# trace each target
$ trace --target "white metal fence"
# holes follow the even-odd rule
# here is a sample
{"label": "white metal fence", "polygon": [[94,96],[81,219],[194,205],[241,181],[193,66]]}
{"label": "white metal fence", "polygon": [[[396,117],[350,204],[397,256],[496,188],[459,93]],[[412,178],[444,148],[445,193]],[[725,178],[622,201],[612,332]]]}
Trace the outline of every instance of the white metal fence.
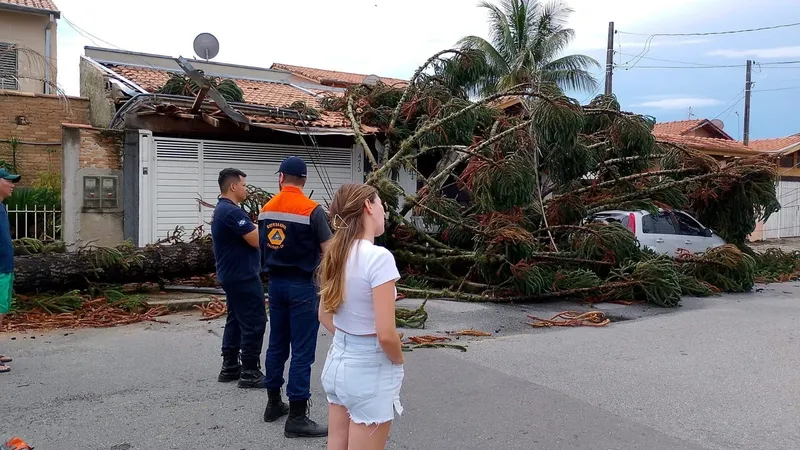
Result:
{"label": "white metal fence", "polygon": [[50,208],[43,206],[27,206],[22,208],[14,208],[8,209],[8,214],[10,225],[12,239],[29,238],[33,238],[41,240],[60,240],[62,237],[62,216],[60,208]]}

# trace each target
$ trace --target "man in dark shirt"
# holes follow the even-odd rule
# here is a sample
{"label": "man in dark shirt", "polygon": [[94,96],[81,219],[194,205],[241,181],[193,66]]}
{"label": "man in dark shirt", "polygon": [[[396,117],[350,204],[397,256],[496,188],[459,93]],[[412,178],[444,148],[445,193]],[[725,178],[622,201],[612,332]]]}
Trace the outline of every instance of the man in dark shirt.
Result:
{"label": "man in dark shirt", "polygon": [[303,193],[307,175],[306,163],[298,157],[290,157],[283,161],[279,170],[279,193],[263,206],[259,215],[259,224],[263,269],[269,276],[270,317],[271,323],[265,366],[265,384],[268,394],[268,402],[263,416],[266,422],[273,422],[287,412],[281,397],[285,364],[291,355],[286,394],[290,402],[289,416],[285,424],[285,437],[321,437],[327,435],[327,427],[316,423],[308,417],[308,402],[310,398],[311,367],[314,362],[319,325],[318,314],[319,294],[313,275],[320,262],[322,253],[332,235],[325,210]]}
{"label": "man in dark shirt", "polygon": [[[10,225],[6,208],[3,201],[12,195],[14,188],[14,184],[20,180],[20,175],[11,174],[4,169],[0,168],[0,327],[1,329],[5,315],[9,313],[11,304],[12,296],[14,273],[14,253],[10,230]],[[10,357],[0,355],[0,373],[10,372],[10,368],[4,364],[12,361]]]}
{"label": "man in dark shirt", "polygon": [[223,335],[222,348],[223,366],[218,378],[220,382],[237,381],[240,388],[263,388],[264,376],[260,369],[260,358],[267,321],[264,288],[260,276],[261,270],[258,229],[242,208],[238,206],[246,197],[246,174],[238,169],[228,168],[221,171],[218,178],[221,196],[215,208],[211,224],[211,232],[218,280],[226,295],[227,319]]}

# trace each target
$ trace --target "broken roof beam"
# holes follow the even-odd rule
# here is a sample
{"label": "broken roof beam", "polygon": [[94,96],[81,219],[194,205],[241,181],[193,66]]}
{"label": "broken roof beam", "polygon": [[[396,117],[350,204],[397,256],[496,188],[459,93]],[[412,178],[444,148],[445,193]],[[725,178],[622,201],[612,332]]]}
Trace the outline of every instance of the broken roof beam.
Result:
{"label": "broken roof beam", "polygon": [[202,72],[194,68],[189,61],[182,57],[175,58],[175,62],[182,68],[189,78],[202,88],[208,87],[208,95],[225,114],[235,123],[245,130],[249,130],[250,121],[245,115],[231,107],[225,99],[219,92],[205,77]]}
{"label": "broken roof beam", "polygon": [[202,86],[195,99],[191,109],[191,114],[196,114],[199,112],[203,102],[211,86],[209,85]]}

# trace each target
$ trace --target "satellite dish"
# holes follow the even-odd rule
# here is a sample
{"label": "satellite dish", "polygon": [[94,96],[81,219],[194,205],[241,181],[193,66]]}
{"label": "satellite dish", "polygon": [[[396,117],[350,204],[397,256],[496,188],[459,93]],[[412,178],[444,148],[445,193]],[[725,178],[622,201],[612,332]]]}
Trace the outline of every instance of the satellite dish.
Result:
{"label": "satellite dish", "polygon": [[195,54],[199,57],[207,61],[214,58],[219,53],[219,42],[215,36],[209,33],[201,33],[194,38],[193,47]]}
{"label": "satellite dish", "polygon": [[373,75],[369,75],[364,78],[363,83],[364,84],[368,86],[375,86],[380,81],[380,77],[376,75],[372,74]]}
{"label": "satellite dish", "polygon": [[721,130],[724,129],[724,124],[722,120],[718,119],[715,119],[711,120],[712,125],[713,124],[718,128]]}

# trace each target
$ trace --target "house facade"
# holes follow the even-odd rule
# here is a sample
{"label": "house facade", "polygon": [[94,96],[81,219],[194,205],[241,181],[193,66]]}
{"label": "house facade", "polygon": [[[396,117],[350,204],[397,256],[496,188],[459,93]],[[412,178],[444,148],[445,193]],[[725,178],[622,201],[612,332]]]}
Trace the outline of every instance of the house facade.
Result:
{"label": "house facade", "polygon": [[[71,181],[78,191],[87,191],[86,182],[120,193],[122,200],[107,212],[123,216],[122,236],[140,246],[156,242],[181,226],[189,233],[196,227],[208,224],[219,194],[217,175],[222,168],[237,167],[247,174],[249,184],[273,193],[278,190],[276,173],[282,160],[294,155],[304,158],[310,167],[305,192],[323,206],[327,206],[338,187],[348,182],[363,182],[368,167],[363,148],[355,142],[353,125],[341,114],[323,111],[319,103],[326,95],[341,95],[349,84],[363,82],[368,76],[287,65],[262,68],[197,60],[184,60],[208,77],[233,80],[244,94],[244,103],[231,103],[227,112],[214,103],[187,96],[157,94],[173,74],[186,74],[177,59],[166,56],[87,47],[81,61],[81,95],[90,99],[90,119],[95,127],[123,131],[123,156],[120,170],[87,167]],[[366,136],[370,151],[376,152],[378,130],[363,125],[360,131]],[[67,209],[84,210],[85,198],[75,198]],[[75,234],[72,241],[85,241],[90,237]],[[387,79],[386,83],[403,81]],[[94,208],[93,213],[104,213]]]}
{"label": "house facade", "polygon": [[796,237],[800,237],[800,133],[782,138],[751,140],[747,146],[727,134],[722,128],[722,122],[703,119],[656,123],[653,133],[660,140],[686,146],[703,152],[721,160],[731,160],[735,158],[746,157],[759,153],[772,154],[779,158],[778,169],[779,179],[776,189],[776,194],[782,209],[773,215],[765,222],[759,222],[750,237],[750,241]]}
{"label": "house facade", "polygon": [[0,90],[6,90],[26,92],[37,94],[48,94],[56,92],[57,80],[57,21],[61,15],[52,0],[0,0]]}

